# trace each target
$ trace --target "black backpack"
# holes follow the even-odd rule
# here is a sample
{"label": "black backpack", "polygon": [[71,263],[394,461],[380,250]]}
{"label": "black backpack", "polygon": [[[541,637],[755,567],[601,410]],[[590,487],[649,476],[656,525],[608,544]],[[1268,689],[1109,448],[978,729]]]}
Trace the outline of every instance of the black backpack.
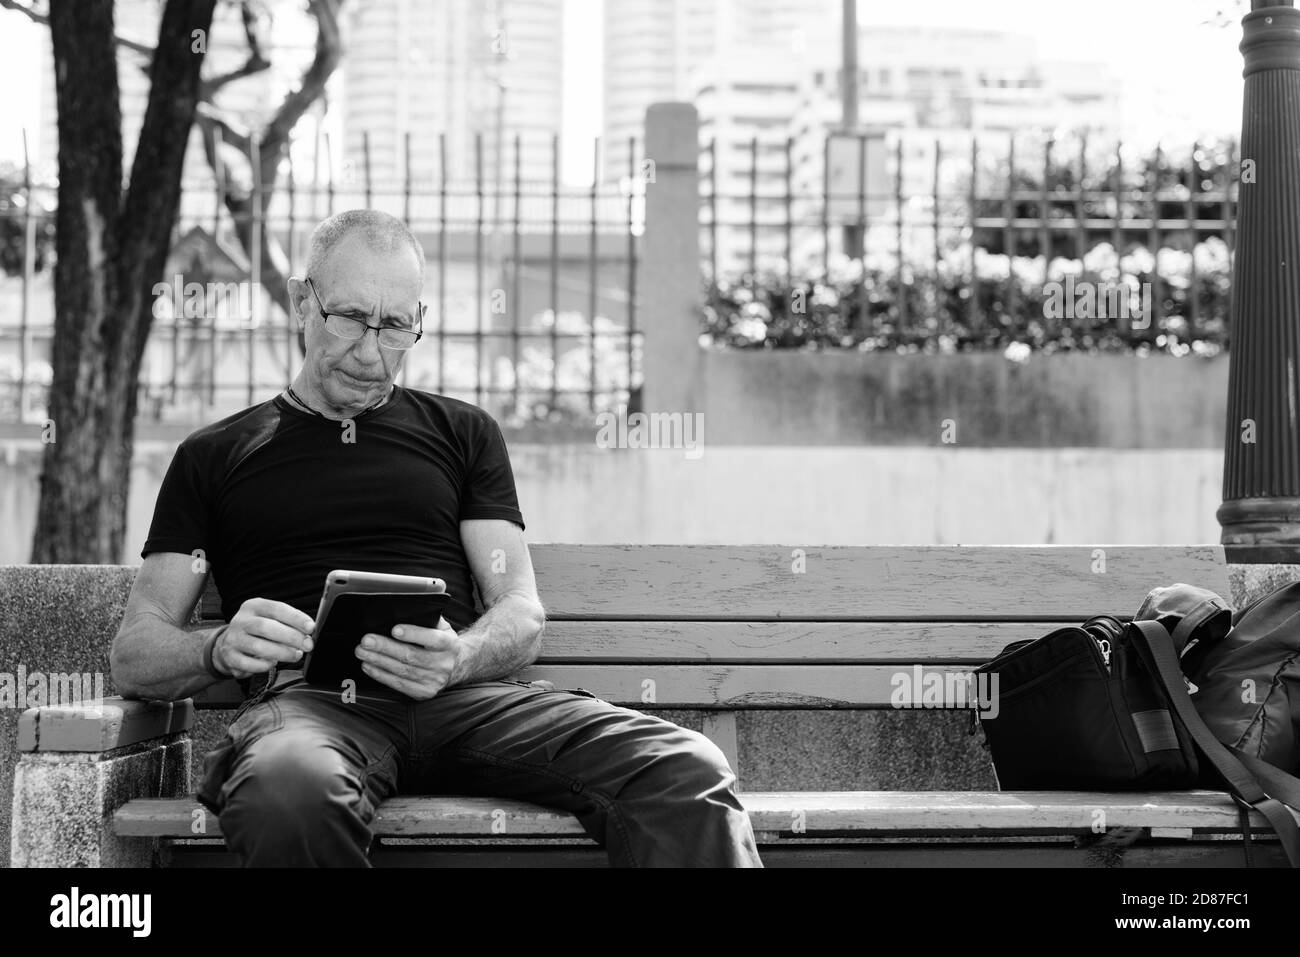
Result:
{"label": "black backpack", "polygon": [[[1153,591],[1137,617],[1158,619],[1168,627],[1190,619],[1192,643],[1181,659],[1182,667],[1196,689],[1191,696],[1200,716],[1221,743],[1290,774],[1300,773],[1300,583],[1290,584],[1268,593],[1237,613],[1225,628],[1221,612],[1208,628],[1200,626],[1197,608],[1208,605],[1228,608],[1216,594],[1181,584]],[[1186,607],[1189,615],[1179,614]]]}
{"label": "black backpack", "polygon": [[1290,775],[1300,763],[1300,584],[1284,586],[1235,615],[1221,597],[1203,589],[1181,584],[1151,591],[1131,623],[1111,616],[1097,616],[1076,627],[1060,628],[1037,640],[1015,642],[975,672],[997,689],[996,706],[980,717],[1000,787],[1005,789],[1174,790],[1202,787],[1231,792],[1239,803],[1259,811],[1270,822],[1293,866],[1300,866],[1300,828],[1286,805],[1300,810],[1300,780]]}

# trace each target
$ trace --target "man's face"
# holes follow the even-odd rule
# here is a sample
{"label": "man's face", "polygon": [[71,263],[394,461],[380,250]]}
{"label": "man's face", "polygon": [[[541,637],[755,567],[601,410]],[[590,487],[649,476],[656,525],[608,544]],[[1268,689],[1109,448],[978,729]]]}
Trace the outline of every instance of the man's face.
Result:
{"label": "man's face", "polygon": [[319,275],[310,276],[314,294],[306,282],[294,282],[292,294],[300,318],[305,321],[304,337],[305,345],[304,372],[321,398],[336,410],[358,412],[380,401],[393,383],[407,352],[379,346],[376,333],[370,330],[357,340],[341,338],[327,329],[321,310],[328,314],[358,319],[372,326],[391,326],[417,331],[420,327],[417,304],[422,292],[416,253],[405,246],[387,253],[374,251],[361,237],[350,236],[340,241],[328,256]]}

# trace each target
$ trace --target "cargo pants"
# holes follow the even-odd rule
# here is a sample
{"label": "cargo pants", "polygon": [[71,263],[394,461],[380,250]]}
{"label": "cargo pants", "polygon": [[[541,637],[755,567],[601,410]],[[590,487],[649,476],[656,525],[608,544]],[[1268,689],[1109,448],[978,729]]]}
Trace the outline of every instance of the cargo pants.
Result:
{"label": "cargo pants", "polygon": [[702,735],[662,719],[604,702],[584,691],[553,690],[503,678],[454,686],[422,703],[376,685],[348,699],[338,690],[307,685],[297,671],[284,671],[241,707],[222,744],[207,756],[198,800],[218,816],[228,846],[244,866],[368,866],[373,837],[370,825],[378,805],[389,796],[436,794],[479,795],[523,800],[574,814],[587,834],[604,847],[613,866],[761,867],[752,829],[737,794],[735,777],[720,749]]}

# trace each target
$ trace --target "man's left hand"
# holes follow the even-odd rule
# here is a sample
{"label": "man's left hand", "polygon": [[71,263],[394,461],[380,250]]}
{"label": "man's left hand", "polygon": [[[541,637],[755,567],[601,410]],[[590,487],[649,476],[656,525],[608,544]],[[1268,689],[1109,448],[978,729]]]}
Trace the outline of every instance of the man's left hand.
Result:
{"label": "man's left hand", "polygon": [[427,700],[437,695],[455,676],[463,646],[457,634],[441,616],[437,628],[426,628],[409,624],[400,624],[394,627],[392,637],[371,633],[364,636],[356,651],[364,672],[375,680],[416,700]]}

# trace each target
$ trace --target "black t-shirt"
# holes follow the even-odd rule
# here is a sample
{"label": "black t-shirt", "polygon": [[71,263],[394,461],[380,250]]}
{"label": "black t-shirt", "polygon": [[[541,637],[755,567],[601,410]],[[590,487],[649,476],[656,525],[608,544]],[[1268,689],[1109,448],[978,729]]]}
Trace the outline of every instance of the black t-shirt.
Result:
{"label": "black t-shirt", "polygon": [[337,568],[443,578],[451,597],[443,616],[459,631],[477,618],[472,576],[458,530],[461,519],[505,519],[524,527],[504,437],[491,415],[476,406],[444,396],[396,387],[386,403],[345,422],[304,413],[279,395],[192,433],[179,446],[161,485],[143,557],[155,552],[204,553],[221,596],[223,617],[229,621],[247,598],[260,597],[281,600],[315,617],[327,573]]}

